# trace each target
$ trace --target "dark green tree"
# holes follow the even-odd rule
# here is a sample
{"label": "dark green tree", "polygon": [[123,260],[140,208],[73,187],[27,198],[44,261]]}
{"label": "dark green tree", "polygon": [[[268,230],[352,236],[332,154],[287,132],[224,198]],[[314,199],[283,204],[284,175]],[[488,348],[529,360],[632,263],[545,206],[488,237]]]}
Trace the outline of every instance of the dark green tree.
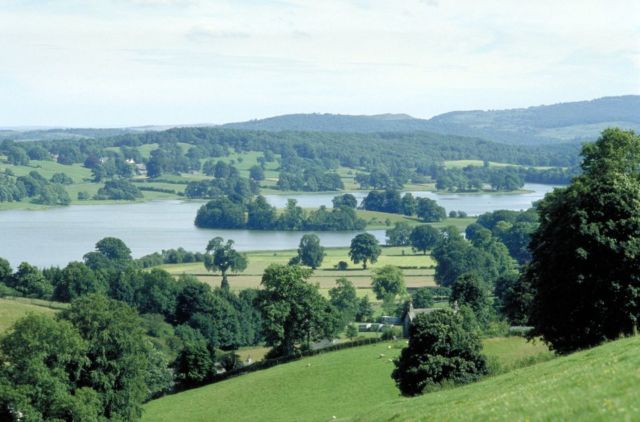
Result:
{"label": "dark green tree", "polygon": [[414,308],[428,308],[432,307],[434,302],[433,295],[430,288],[420,288],[412,292],[412,300]]}
{"label": "dark green tree", "polygon": [[479,323],[484,324],[488,323],[491,313],[491,301],[488,293],[486,289],[475,273],[465,273],[456,279],[451,288],[451,294],[448,300],[452,306],[460,306],[467,305],[474,313]]}
{"label": "dark green tree", "polygon": [[437,244],[441,237],[440,231],[432,226],[430,225],[421,225],[413,228],[410,234],[410,241],[413,251],[422,251],[426,255],[427,250],[432,249]]}
{"label": "dark green tree", "polygon": [[437,222],[443,220],[446,216],[446,212],[444,208],[438,205],[436,201],[429,198],[417,198],[417,216],[425,222]]}
{"label": "dark green tree", "polygon": [[378,299],[394,299],[398,296],[406,293],[406,288],[403,274],[400,268],[390,265],[386,265],[375,270],[372,279],[372,289]]}
{"label": "dark green tree", "polygon": [[607,128],[597,142],[583,146],[582,175],[576,177],[568,187],[551,192],[538,205],[540,227],[533,233],[530,245],[532,259],[525,274],[525,279],[534,290],[531,319],[534,329],[531,336],[541,336],[556,352],[565,353],[597,345],[604,341],[637,332],[640,312],[640,137],[633,132]]}
{"label": "dark green tree", "polygon": [[382,252],[377,239],[371,233],[363,233],[357,235],[352,239],[349,252],[349,256],[355,264],[362,262],[363,266],[363,270],[367,268],[367,262],[375,263]]}
{"label": "dark green tree", "polygon": [[467,330],[462,316],[450,310],[439,310],[428,314],[418,314],[410,328],[409,345],[403,349],[399,358],[394,361],[396,367],[393,372],[392,376],[403,395],[410,396],[418,395],[445,382],[452,382],[458,384],[471,382],[476,380],[488,372],[486,360],[481,353],[482,345],[480,339],[474,331]]}
{"label": "dark green tree", "polygon": [[80,296],[93,293],[106,294],[108,289],[107,283],[101,275],[98,275],[83,263],[77,262],[72,262],[63,269],[60,278],[55,285],[53,296],[54,300],[65,302],[69,302]]}

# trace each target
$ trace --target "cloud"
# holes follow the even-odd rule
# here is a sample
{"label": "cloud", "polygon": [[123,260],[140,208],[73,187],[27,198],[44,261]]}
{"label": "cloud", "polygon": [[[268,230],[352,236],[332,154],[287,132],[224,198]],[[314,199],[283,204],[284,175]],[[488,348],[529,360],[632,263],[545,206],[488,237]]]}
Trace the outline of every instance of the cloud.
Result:
{"label": "cloud", "polygon": [[215,40],[245,39],[251,38],[251,34],[249,32],[241,31],[235,31],[211,29],[203,27],[194,27],[186,33],[186,38],[192,41],[201,42]]}

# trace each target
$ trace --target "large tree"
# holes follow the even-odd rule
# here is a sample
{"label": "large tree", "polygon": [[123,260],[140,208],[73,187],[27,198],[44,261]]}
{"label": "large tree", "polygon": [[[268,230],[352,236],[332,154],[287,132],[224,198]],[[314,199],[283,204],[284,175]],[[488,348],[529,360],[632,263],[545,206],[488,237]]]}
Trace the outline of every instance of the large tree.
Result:
{"label": "large tree", "polygon": [[215,237],[207,245],[204,263],[207,270],[214,272],[220,271],[222,275],[221,289],[229,289],[229,285],[226,273],[230,270],[233,272],[240,272],[245,270],[247,266],[247,260],[246,255],[239,253],[233,248],[234,242],[230,238],[225,244],[223,238],[219,237]]}
{"label": "large tree", "polygon": [[413,228],[410,235],[410,240],[413,251],[422,251],[426,256],[426,251],[433,248],[441,238],[441,235],[439,230],[430,225],[421,225]]}
{"label": "large tree", "polygon": [[556,190],[545,197],[538,206],[540,226],[533,234],[530,245],[532,260],[525,274],[525,281],[531,284],[534,292],[531,319],[534,329],[531,336],[541,336],[556,352],[565,353],[596,345],[608,339],[636,333],[640,316],[640,138],[632,132],[615,129],[606,129],[596,143],[583,146],[582,175],[575,178],[568,187]]}
{"label": "large tree", "polygon": [[296,265],[292,266],[272,264],[264,272],[261,283],[263,288],[259,293],[257,300],[257,304],[263,315],[263,331],[267,344],[273,347],[275,355],[292,355],[299,345],[308,347],[311,341],[333,337],[340,328],[340,316],[333,306],[319,293],[318,287],[307,282],[308,278],[311,274],[311,270]]}
{"label": "large tree", "polygon": [[349,253],[351,260],[356,264],[362,262],[363,266],[363,270],[367,268],[367,262],[375,263],[382,252],[377,239],[371,233],[362,233],[354,237],[351,242]]}
{"label": "large tree", "polygon": [[318,236],[314,234],[306,234],[301,237],[298,249],[298,256],[301,263],[312,268],[314,270],[321,265],[325,255],[324,249],[320,244],[320,240]]}

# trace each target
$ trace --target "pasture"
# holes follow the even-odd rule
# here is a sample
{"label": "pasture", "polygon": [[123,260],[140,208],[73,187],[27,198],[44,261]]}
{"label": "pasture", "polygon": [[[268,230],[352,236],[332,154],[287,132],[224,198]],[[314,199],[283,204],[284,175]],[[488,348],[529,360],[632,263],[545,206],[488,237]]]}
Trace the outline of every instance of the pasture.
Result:
{"label": "pasture", "polygon": [[35,300],[20,298],[10,299],[4,298],[0,298],[0,334],[7,330],[9,328],[18,320],[29,313],[37,313],[53,315],[57,310],[50,306],[63,305],[50,302]]}
{"label": "pasture", "polygon": [[[331,352],[230,379],[226,381],[154,400],[146,405],[142,421],[174,421],[178,420],[201,421],[276,421],[331,421],[334,415],[338,420],[344,420],[354,415],[364,412],[379,404],[401,400],[390,374],[394,366],[391,360],[398,355],[405,341],[388,342]],[[499,362],[514,360],[513,353],[517,354],[518,358],[536,356],[547,351],[539,345],[533,345],[520,338],[492,339],[492,345],[485,348],[485,353]],[[497,346],[502,342],[510,343],[508,347]]]}
{"label": "pasture", "polygon": [[[377,263],[368,265],[367,269],[363,270],[361,265],[355,265],[348,258],[348,248],[327,248],[325,257],[321,266],[313,272],[310,281],[319,284],[321,291],[326,292],[335,285],[335,280],[340,277],[346,277],[357,287],[360,294],[370,294],[370,286],[373,270],[384,265],[393,265],[403,268],[406,283],[407,287],[419,287],[434,286],[435,261],[428,255],[414,254],[410,247],[384,247]],[[229,280],[232,290],[238,290],[259,287],[262,274],[267,266],[272,263],[285,264],[298,253],[294,249],[284,251],[265,251],[247,252],[248,266],[244,272],[229,275]],[[189,274],[197,276],[200,280],[214,286],[219,286],[221,281],[221,274],[208,273],[202,263],[190,263],[186,264],[173,264],[160,266],[174,275]],[[346,271],[339,271],[334,267],[341,261],[348,262],[349,266]]]}

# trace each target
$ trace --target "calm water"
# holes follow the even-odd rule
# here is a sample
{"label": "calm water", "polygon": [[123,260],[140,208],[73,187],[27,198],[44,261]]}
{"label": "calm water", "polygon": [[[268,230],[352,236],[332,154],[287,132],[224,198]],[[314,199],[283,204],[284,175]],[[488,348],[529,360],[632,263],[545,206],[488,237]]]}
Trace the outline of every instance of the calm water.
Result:
{"label": "calm water", "polygon": [[[135,257],[162,250],[181,246],[188,250],[202,251],[211,238],[217,236],[234,239],[239,250],[276,250],[296,248],[302,233],[298,232],[272,232],[237,230],[198,229],[192,224],[201,202],[171,200],[124,205],[77,205],[38,211],[16,210],[0,212],[0,256],[10,261],[14,267],[24,260],[39,266],[62,265],[74,260],[80,260],[85,253],[91,251],[98,240],[108,236],[122,238],[131,249]],[[415,192],[414,195],[434,198],[448,210],[462,210],[472,215],[499,209],[519,210],[529,208],[533,202],[541,198],[554,187],[530,184],[524,187],[534,193],[511,195],[472,195],[438,194],[430,192]],[[295,198],[302,207],[331,206],[331,201],[335,194],[313,195],[266,195],[269,202],[278,207],[285,206],[287,198]],[[351,232],[318,233],[324,246],[347,246],[355,233]],[[371,233],[384,243],[384,230],[372,230]],[[359,201],[365,196],[361,193],[354,193]]]}

